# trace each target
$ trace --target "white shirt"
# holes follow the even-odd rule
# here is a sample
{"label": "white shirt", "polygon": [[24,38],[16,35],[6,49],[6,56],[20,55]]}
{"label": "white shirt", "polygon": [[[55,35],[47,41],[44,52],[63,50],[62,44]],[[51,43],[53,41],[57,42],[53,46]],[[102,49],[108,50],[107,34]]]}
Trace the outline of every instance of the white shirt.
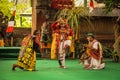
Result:
{"label": "white shirt", "polygon": [[97,41],[95,42],[94,43],[92,47],[96,49],[98,49],[98,46],[99,42]]}

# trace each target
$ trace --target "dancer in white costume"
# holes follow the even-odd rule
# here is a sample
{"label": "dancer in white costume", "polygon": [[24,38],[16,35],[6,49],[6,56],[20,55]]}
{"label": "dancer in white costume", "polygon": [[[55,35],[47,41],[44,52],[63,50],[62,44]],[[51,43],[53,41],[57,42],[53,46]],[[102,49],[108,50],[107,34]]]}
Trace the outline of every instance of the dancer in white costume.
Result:
{"label": "dancer in white costume", "polygon": [[58,54],[58,60],[60,68],[66,68],[65,61],[65,57],[67,52],[66,51],[67,48],[70,48],[71,44],[71,41],[68,36],[69,36],[69,31],[66,26],[65,23],[62,23],[60,27],[60,40]]}
{"label": "dancer in white costume", "polygon": [[66,50],[67,48],[71,46],[71,40],[66,40],[65,38],[61,40],[59,50],[58,60],[59,62],[60,68],[66,68],[65,62]]}
{"label": "dancer in white costume", "polygon": [[103,58],[102,54],[103,54],[102,46],[99,41],[97,41],[94,37],[93,33],[88,33],[87,35],[88,45],[86,45],[87,51],[86,49],[86,54],[90,57],[84,60],[84,64],[86,69],[95,69],[93,70],[104,69],[105,67],[105,63],[102,63],[102,58]]}

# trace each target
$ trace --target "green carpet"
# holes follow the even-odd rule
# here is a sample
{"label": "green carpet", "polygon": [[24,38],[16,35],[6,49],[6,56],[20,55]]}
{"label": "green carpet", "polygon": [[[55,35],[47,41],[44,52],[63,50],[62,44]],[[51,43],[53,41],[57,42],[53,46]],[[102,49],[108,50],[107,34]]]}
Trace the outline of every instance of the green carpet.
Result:
{"label": "green carpet", "polygon": [[115,63],[109,60],[107,60],[106,64],[106,68],[102,70],[85,70],[82,65],[81,67],[78,63],[78,60],[66,60],[67,69],[62,69],[58,68],[58,65],[57,60],[37,60],[36,67],[38,71],[31,72],[27,71],[23,71],[17,68],[16,67],[16,71],[12,71],[11,69],[12,65],[13,64],[17,62],[17,60],[0,60],[0,80],[119,80],[120,78],[120,63]]}

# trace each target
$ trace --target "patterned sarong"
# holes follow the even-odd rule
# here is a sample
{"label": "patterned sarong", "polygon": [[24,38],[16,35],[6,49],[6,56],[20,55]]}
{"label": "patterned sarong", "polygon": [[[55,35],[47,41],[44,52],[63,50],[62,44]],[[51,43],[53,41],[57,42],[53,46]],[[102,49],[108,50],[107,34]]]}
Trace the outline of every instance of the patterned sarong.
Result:
{"label": "patterned sarong", "polygon": [[19,53],[18,60],[17,64],[25,70],[32,70],[30,71],[35,70],[36,57],[36,53],[33,49],[33,39],[30,37],[26,37],[22,40],[27,44],[23,45],[22,46]]}

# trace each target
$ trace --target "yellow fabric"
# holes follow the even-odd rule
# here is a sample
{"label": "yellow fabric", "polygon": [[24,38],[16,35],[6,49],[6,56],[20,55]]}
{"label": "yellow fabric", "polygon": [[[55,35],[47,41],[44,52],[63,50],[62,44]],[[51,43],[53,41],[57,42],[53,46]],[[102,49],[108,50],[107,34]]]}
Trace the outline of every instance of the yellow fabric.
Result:
{"label": "yellow fabric", "polygon": [[72,39],[73,37],[72,36],[68,36],[68,39],[71,40],[71,44],[70,49],[71,52],[75,52],[74,47],[74,40]]}
{"label": "yellow fabric", "polygon": [[56,38],[59,36],[57,35],[59,34],[55,33],[54,32],[53,37],[51,48],[51,59],[56,59],[57,58],[56,51],[56,43],[57,45]]}
{"label": "yellow fabric", "polygon": [[99,42],[98,46],[100,47],[98,47],[100,51],[104,51],[102,50],[102,46]]}
{"label": "yellow fabric", "polygon": [[74,41],[72,39],[71,47],[70,48],[71,52],[75,52]]}
{"label": "yellow fabric", "polygon": [[68,39],[71,40],[70,52],[74,53],[73,54],[72,58],[75,58],[75,52],[74,54],[75,50],[74,43],[73,36],[68,36]]}
{"label": "yellow fabric", "polygon": [[[17,64],[25,70],[29,70],[30,71],[35,70],[36,57],[36,53],[35,50],[34,52],[32,48],[33,44],[33,40],[31,39],[28,44],[28,45],[25,50],[25,51],[22,52],[24,53],[22,57],[20,56],[18,56],[18,60]],[[23,47],[23,46],[22,45],[22,47]],[[21,49],[22,49],[22,48],[21,47]]]}
{"label": "yellow fabric", "polygon": [[18,58],[18,62],[16,63],[21,67],[25,69],[23,70],[31,70],[29,71],[35,70],[36,57],[36,53],[34,52],[30,52],[33,51],[29,48],[27,48],[27,50],[23,57],[21,59],[20,55]]}
{"label": "yellow fabric", "polygon": [[4,47],[4,40],[2,38],[0,41],[0,47]]}

